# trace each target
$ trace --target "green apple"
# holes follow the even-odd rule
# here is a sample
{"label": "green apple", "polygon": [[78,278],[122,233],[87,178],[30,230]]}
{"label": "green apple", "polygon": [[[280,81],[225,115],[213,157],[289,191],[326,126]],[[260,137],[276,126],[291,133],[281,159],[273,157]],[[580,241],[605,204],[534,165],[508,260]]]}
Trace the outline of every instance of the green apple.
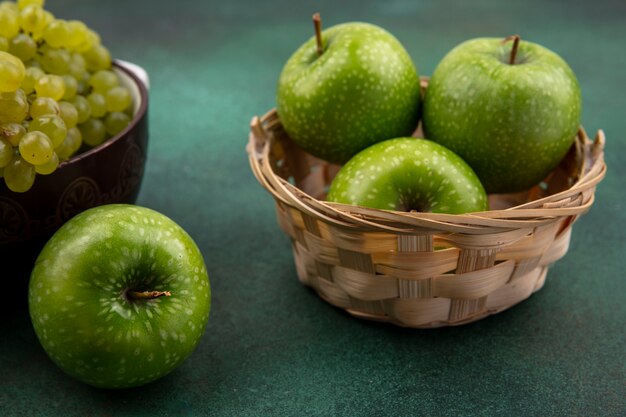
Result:
{"label": "green apple", "polygon": [[581,94],[576,77],[565,61],[553,52],[535,43],[521,41],[517,38],[513,43],[493,38],[482,38],[466,41],[449,52],[438,65],[432,75],[424,99],[423,125],[426,137],[447,147],[459,155],[474,169],[489,193],[515,192],[527,189],[538,183],[548,175],[565,155],[572,144],[580,122],[581,106]]}
{"label": "green apple", "polygon": [[289,58],[280,75],[277,91],[277,111],[285,131],[299,146],[315,156],[336,163],[344,163],[359,151],[377,142],[390,138],[410,135],[416,128],[419,116],[420,96],[420,83],[418,73],[409,55],[397,39],[384,29],[371,24],[355,22],[336,25],[321,33],[319,54],[315,36],[306,42]]}
{"label": "green apple", "polygon": [[487,197],[483,187],[473,170],[458,156],[441,145],[426,139],[404,138],[397,138],[384,141],[367,148],[356,155],[343,166],[333,180],[327,197],[328,201],[387,210],[430,212],[457,214],[487,210]]}
{"label": "green apple", "polygon": [[202,255],[190,236],[172,220],[155,211],[138,206],[115,204],[93,208],[74,217],[58,230],[45,246],[36,261],[29,285],[29,309],[35,331],[44,349],[53,361],[68,374],[90,385],[106,388],[122,388],[138,386],[160,378],[174,369],[191,354],[204,332],[208,319],[210,304],[210,286]]}

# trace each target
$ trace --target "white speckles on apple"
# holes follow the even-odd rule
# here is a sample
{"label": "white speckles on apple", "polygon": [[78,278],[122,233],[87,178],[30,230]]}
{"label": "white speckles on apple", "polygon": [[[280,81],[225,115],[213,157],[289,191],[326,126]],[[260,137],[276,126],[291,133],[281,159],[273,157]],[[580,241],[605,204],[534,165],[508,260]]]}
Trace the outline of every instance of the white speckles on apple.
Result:
{"label": "white speckles on apple", "polygon": [[[579,123],[580,111],[580,92],[572,72],[559,57],[535,44],[524,42],[526,46],[534,51],[534,59],[517,66],[509,66],[501,63],[489,50],[500,44],[500,39],[482,39],[467,42],[455,49],[442,60],[430,79],[424,106],[424,127],[427,137],[443,144],[459,154],[476,170],[488,189],[496,191],[497,182],[504,187],[524,188],[519,173],[523,169],[530,179],[542,178],[564,154],[571,143]],[[456,91],[460,97],[457,106],[450,102],[451,94]],[[471,86],[458,83],[461,77],[471,77]],[[474,97],[467,93],[470,89],[477,89]],[[545,145],[551,142],[558,145],[551,148]],[[477,64],[467,64],[475,60]],[[571,111],[572,117],[566,116]]]}
{"label": "white speckles on apple", "polygon": [[[458,193],[485,194],[476,176],[459,157],[431,141],[408,138],[401,138],[386,141],[373,146],[358,154],[342,168],[331,185],[328,195],[330,201],[377,208],[407,210],[413,209],[455,213],[484,210],[484,203],[471,205],[457,203]],[[361,183],[359,173],[353,166],[362,166],[366,158],[368,163],[384,167],[379,176],[370,177]],[[478,185],[468,190],[462,190],[458,187],[474,183]],[[373,193],[373,189],[384,189],[385,193]],[[378,159],[371,159],[375,155]]]}
{"label": "white speckles on apple", "polygon": [[[278,111],[288,133],[304,147],[317,154],[328,153],[330,149],[337,149],[340,155],[336,157],[345,160],[354,153],[354,146],[365,147],[362,143],[373,143],[375,137],[386,138],[410,133],[416,124],[419,84],[417,74],[406,52],[400,47],[396,50],[379,39],[388,38],[388,34],[370,25],[367,29],[376,33],[358,40],[349,38],[348,31],[335,27],[324,32],[324,36],[337,36],[333,41],[334,46],[309,66],[301,63],[312,61],[303,58],[312,51],[310,42],[293,55],[281,75],[278,96]],[[390,134],[389,127],[394,124],[407,131]],[[311,112],[301,111],[305,106],[301,103],[309,103]],[[338,71],[325,71],[332,64]],[[373,95],[381,99],[377,102],[370,100]],[[347,55],[348,49],[354,52],[349,59]],[[344,49],[338,44],[352,45]],[[391,43],[400,46],[394,38]]]}
{"label": "white speckles on apple", "polygon": [[[147,332],[149,333],[153,333],[153,328],[151,322],[148,320],[144,320],[143,322]],[[148,311],[145,313],[149,316],[148,317],[152,318],[152,314]]]}
{"label": "white speckles on apple", "polygon": [[[169,263],[171,271],[159,274],[155,272],[168,268],[168,258],[153,248],[139,250],[133,239],[151,240],[156,234],[156,220],[137,214],[135,219],[126,218],[125,225],[135,224],[134,235],[122,245],[115,244],[105,236],[105,229],[98,230],[93,241],[92,261],[72,265],[70,253],[64,247],[75,247],[73,241],[80,238],[80,227],[71,226],[71,235],[51,241],[55,244],[54,255],[61,257],[62,263],[49,256],[38,263],[38,268],[47,275],[47,281],[34,279],[29,290],[29,302],[32,306],[33,322],[38,336],[51,358],[70,374],[88,383],[107,387],[136,385],[157,378],[175,367],[189,353],[171,355],[167,366],[159,365],[159,369],[148,368],[149,375],[138,373],[134,363],[151,354],[149,361],[156,361],[155,352],[145,352],[144,346],[151,346],[157,351],[183,348],[187,353],[189,344],[197,342],[202,332],[199,323],[193,327],[185,323],[184,330],[169,323],[172,317],[186,317],[191,323],[194,319],[194,309],[206,303],[208,286],[201,282],[207,271],[201,263],[191,265],[193,272],[190,276],[199,275],[196,284],[202,291],[183,286],[181,275],[170,272],[179,270],[187,260],[187,249]],[[125,296],[125,285],[140,279],[149,287],[158,290],[175,290],[177,297],[130,303]],[[113,215],[109,217],[102,215],[85,217],[77,216],[80,221],[97,223],[101,219],[114,220],[112,231],[121,232],[118,222],[124,220]],[[89,363],[72,360],[72,353],[81,349],[90,349]],[[60,304],[54,314],[46,313],[46,303],[55,297],[59,300]],[[170,233],[167,244],[177,238],[178,229],[162,222]],[[126,359],[117,366],[109,364],[114,357]],[[76,268],[81,268],[84,278],[76,282],[77,273]],[[82,295],[95,290],[96,297],[89,299]],[[166,331],[167,339],[161,337],[159,330]],[[81,352],[76,359],[82,360],[86,357]],[[73,287],[80,292],[66,292]],[[127,225],[123,232],[132,232]],[[52,244],[43,251],[51,251]],[[96,362],[104,360],[108,365]],[[72,322],[71,328],[65,325]]]}

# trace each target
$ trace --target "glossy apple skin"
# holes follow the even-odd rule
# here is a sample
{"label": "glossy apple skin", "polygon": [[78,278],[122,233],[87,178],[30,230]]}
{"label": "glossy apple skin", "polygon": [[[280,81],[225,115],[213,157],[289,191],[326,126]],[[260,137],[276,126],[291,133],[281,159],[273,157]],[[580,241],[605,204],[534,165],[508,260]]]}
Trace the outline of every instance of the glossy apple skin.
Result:
{"label": "glossy apple skin", "polygon": [[289,58],[279,78],[277,93],[277,110],[283,126],[290,137],[301,147],[315,156],[336,163],[344,163],[359,151],[377,142],[390,138],[410,135],[418,124],[420,101],[420,88],[418,72],[409,55],[397,39],[380,27],[364,23],[345,23],[330,28],[322,32],[324,53],[318,56],[314,37],[305,43]]}
{"label": "glossy apple skin", "polygon": [[425,136],[449,148],[463,158],[476,171],[488,193],[516,192],[527,189],[544,179],[565,155],[573,142],[580,123],[581,95],[577,79],[568,64],[555,53],[534,43],[521,40],[515,65],[508,64],[512,42],[503,44],[502,39],[480,38],[463,42],[447,54],[434,71],[425,94],[423,120]]}
{"label": "glossy apple skin", "polygon": [[457,214],[487,210],[487,197],[483,187],[473,170],[459,157],[439,144],[425,139],[405,138],[397,138],[378,143],[360,152],[341,168],[332,183],[327,197],[328,201],[379,209]]}
{"label": "glossy apple skin", "polygon": [[[35,331],[44,349],[53,361],[68,374],[90,385],[106,388],[122,388],[138,386],[160,378],[174,369],[191,354],[203,334],[208,320],[210,305],[210,286],[202,255],[190,236],[178,225],[162,214],[139,206],[116,204],[97,207],[77,215],[61,227],[47,243],[37,259],[29,285],[29,310]],[[172,295],[146,300],[129,300],[127,290],[146,291],[170,291]]]}

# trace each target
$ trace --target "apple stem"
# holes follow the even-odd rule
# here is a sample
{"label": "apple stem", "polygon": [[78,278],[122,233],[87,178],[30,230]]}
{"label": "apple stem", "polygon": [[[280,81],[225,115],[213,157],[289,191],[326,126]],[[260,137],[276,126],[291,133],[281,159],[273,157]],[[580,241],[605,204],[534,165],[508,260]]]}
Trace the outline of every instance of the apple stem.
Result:
{"label": "apple stem", "polygon": [[163,296],[171,296],[171,292],[167,291],[143,291],[143,292],[128,290],[127,294],[130,299],[154,299]]}
{"label": "apple stem", "polygon": [[312,17],[314,26],[317,46],[317,52],[320,57],[323,53],[323,44],[321,32],[321,20],[320,13],[315,13]]}
{"label": "apple stem", "polygon": [[517,53],[520,40],[520,36],[518,35],[511,35],[504,39],[502,43],[505,43],[512,40],[513,42],[510,55],[509,62],[510,65],[514,65]]}

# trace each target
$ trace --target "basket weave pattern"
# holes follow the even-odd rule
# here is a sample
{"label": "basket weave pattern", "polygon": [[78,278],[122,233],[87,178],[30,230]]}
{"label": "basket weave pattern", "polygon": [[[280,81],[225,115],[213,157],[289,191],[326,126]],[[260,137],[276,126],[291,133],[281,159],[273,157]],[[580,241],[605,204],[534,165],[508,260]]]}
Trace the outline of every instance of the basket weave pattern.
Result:
{"label": "basket weave pattern", "polygon": [[262,117],[253,117],[247,150],[252,170],[258,180],[274,197],[279,226],[291,239],[298,278],[304,284],[313,288],[323,299],[357,317],[388,322],[408,327],[425,328],[464,324],[504,310],[525,299],[543,286],[549,265],[564,256],[568,249],[572,225],[593,204],[595,187],[605,175],[606,167],[603,160],[604,134],[600,130],[592,143],[582,128],[569,154],[544,183],[526,192],[509,195],[490,195],[490,211],[461,215],[388,211],[324,202],[326,191],[339,167],[313,157],[296,146],[285,134],[276,113],[273,109]]}

